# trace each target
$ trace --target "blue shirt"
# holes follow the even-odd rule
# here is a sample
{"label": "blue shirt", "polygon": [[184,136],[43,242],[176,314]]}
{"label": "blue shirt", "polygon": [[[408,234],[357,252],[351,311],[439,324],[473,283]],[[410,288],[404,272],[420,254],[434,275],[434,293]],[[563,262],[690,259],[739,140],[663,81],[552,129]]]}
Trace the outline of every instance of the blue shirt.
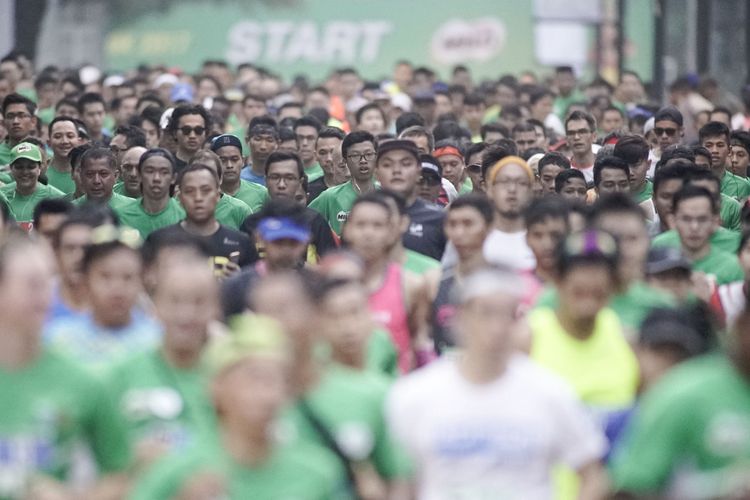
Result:
{"label": "blue shirt", "polygon": [[251,166],[249,165],[243,168],[241,172],[241,179],[261,185],[266,186],[265,176],[260,176],[255,174],[252,170]]}

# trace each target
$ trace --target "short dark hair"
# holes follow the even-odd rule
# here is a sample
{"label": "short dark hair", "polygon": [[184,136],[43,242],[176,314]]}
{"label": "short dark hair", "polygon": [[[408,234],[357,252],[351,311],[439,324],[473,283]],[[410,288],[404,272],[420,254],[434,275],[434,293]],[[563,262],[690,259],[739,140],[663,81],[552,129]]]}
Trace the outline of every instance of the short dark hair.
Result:
{"label": "short dark hair", "polygon": [[569,226],[568,216],[570,206],[565,200],[559,197],[549,196],[539,198],[535,198],[526,208],[523,213],[526,228],[545,222],[548,219],[563,219],[567,229]]}
{"label": "short dark hair", "polygon": [[458,209],[468,207],[472,208],[479,212],[486,224],[491,225],[494,218],[494,208],[492,204],[486,196],[472,193],[460,196],[456,199],[448,206],[447,211],[449,213]]}
{"label": "short dark hair", "polygon": [[484,100],[481,95],[475,92],[473,92],[466,95],[464,99],[464,106],[479,106],[485,104]]}
{"label": "short dark hair", "polygon": [[720,190],[721,188],[721,182],[719,178],[712,171],[708,169],[703,169],[698,168],[690,170],[686,179],[686,183],[690,184],[695,181],[702,181],[706,180],[711,182],[715,184],[717,189],[717,197],[720,198],[721,196]]}
{"label": "short dark hair", "polygon": [[271,165],[284,161],[292,160],[297,164],[298,172],[301,178],[304,178],[305,176],[304,166],[300,157],[296,153],[281,151],[275,151],[270,154],[266,161],[265,166],[265,174],[268,175]]}
{"label": "short dark hair", "polygon": [[750,133],[745,131],[741,131],[737,130],[732,132],[730,136],[730,145],[742,147],[744,149],[750,154]]}
{"label": "short dark hair", "polygon": [[381,116],[385,125],[387,125],[388,121],[385,113],[379,105],[375,103],[368,103],[359,108],[356,112],[355,117],[356,124],[360,124],[363,116],[367,111],[374,110],[378,112]]}
{"label": "short dark hair", "polygon": [[174,108],[174,110],[170,118],[167,129],[175,136],[179,127],[179,122],[182,117],[190,115],[200,115],[204,120],[204,124],[208,134],[211,129],[212,123],[210,114],[202,105],[188,104],[180,104]]}
{"label": "short dark hair", "polygon": [[94,92],[88,92],[79,97],[77,102],[77,106],[79,113],[83,114],[86,106],[90,104],[101,103],[106,111],[106,104],[101,94]]}
{"label": "short dark hair", "polygon": [[510,134],[509,133],[508,128],[499,123],[494,122],[488,123],[482,125],[480,130],[480,134],[483,142],[489,132],[495,132],[501,134],[504,138],[508,138]]}
{"label": "short dark hair", "polygon": [[650,152],[650,148],[644,137],[637,135],[625,135],[618,140],[614,147],[614,156],[615,156],[623,160],[629,165],[635,165],[647,160]]}
{"label": "short dark hair", "polygon": [[89,162],[100,159],[107,159],[108,167],[113,170],[117,167],[115,158],[110,149],[98,146],[94,146],[83,153],[81,157],[80,166],[81,169],[85,168]]}
{"label": "short dark hair", "polygon": [[477,142],[471,144],[466,148],[465,155],[465,159],[468,164],[470,158],[476,154],[484,152],[490,146],[484,142]]}
{"label": "short dark hair", "polygon": [[33,226],[37,228],[42,216],[49,214],[67,214],[73,210],[74,206],[70,201],[60,198],[46,198],[48,199],[43,199],[38,202],[33,211]]}
{"label": "short dark hair", "polygon": [[406,139],[410,137],[423,136],[427,138],[428,142],[428,147],[430,151],[434,150],[435,144],[435,139],[433,134],[425,127],[421,125],[414,125],[406,128],[397,134],[400,139]]}
{"label": "short dark hair", "polygon": [[133,125],[120,125],[115,130],[113,136],[120,135],[124,135],[126,139],[125,143],[127,149],[138,146],[141,147],[146,147],[146,136],[144,130]]}
{"label": "short dark hair", "polygon": [[656,170],[653,179],[653,192],[656,194],[659,190],[662,184],[670,180],[680,180],[684,183],[690,174],[692,168],[681,165],[671,165],[662,167]]}
{"label": "short dark hair", "polygon": [[728,142],[729,139],[730,131],[726,124],[720,122],[712,121],[700,128],[699,133],[699,139],[701,142],[705,139],[709,137],[714,137],[721,136],[725,137]]}
{"label": "short dark hair", "polygon": [[530,94],[529,97],[529,104],[533,106],[539,101],[544,98],[548,96],[554,98],[555,94],[549,88],[542,86],[535,88]]}
{"label": "short dark hair", "polygon": [[570,121],[577,120],[582,120],[586,121],[588,125],[592,132],[596,130],[596,122],[595,118],[591,114],[584,111],[577,110],[570,113],[565,119],[564,124],[565,130],[567,133],[567,125]]}
{"label": "short dark hair", "polygon": [[398,193],[391,190],[385,189],[381,189],[371,192],[374,194],[385,200],[389,200],[393,201],[397,209],[399,215],[406,215],[407,213],[406,201],[404,197]]}
{"label": "short dark hair", "polygon": [[718,205],[716,200],[709,190],[703,187],[688,184],[683,186],[674,196],[672,205],[673,213],[676,213],[680,204],[684,201],[695,198],[703,197],[709,200],[711,211],[714,214],[718,214]]}
{"label": "short dark hair", "polygon": [[324,125],[318,120],[318,119],[311,115],[305,115],[296,120],[294,124],[293,129],[296,133],[297,128],[304,126],[308,126],[314,128],[318,133]]}
{"label": "short dark hair", "polygon": [[527,118],[526,123],[532,124],[535,128],[539,128],[541,129],[544,136],[545,137],[547,137],[547,128],[544,124],[544,123],[534,118]]}
{"label": "short dark hair", "polygon": [[54,107],[55,111],[58,111],[61,107],[66,105],[74,108],[78,109],[77,103],[74,99],[70,98],[63,98],[58,101]]}
{"label": "short dark hair", "polygon": [[438,123],[434,128],[432,132],[436,142],[446,139],[460,140],[462,138],[471,139],[471,132],[467,129],[456,122],[448,121]]}
{"label": "short dark hair", "polygon": [[26,97],[17,93],[8,94],[3,100],[2,105],[2,111],[4,116],[9,106],[17,104],[21,104],[25,105],[30,115],[35,116],[37,107],[35,103]]}
{"label": "short dark hair", "polygon": [[396,134],[400,136],[401,133],[406,129],[415,126],[420,126],[424,127],[426,123],[423,117],[417,113],[413,112],[404,112],[396,119],[395,126],[396,130]]}
{"label": "short dark hair", "polygon": [[342,155],[345,159],[347,157],[350,147],[356,144],[367,142],[371,142],[374,148],[377,150],[377,142],[374,136],[370,133],[366,131],[354,131],[345,136],[341,145]]}
{"label": "short dark hair", "polygon": [[164,158],[170,162],[173,174],[176,169],[176,160],[172,153],[168,150],[163,148],[157,147],[148,150],[141,155],[137,169],[140,174],[143,165],[145,161],[152,157],[160,157]]}
{"label": "short dark hair", "polygon": [[342,141],[344,140],[346,135],[344,131],[338,127],[334,127],[324,126],[319,130],[318,135],[318,140],[324,138],[334,138],[338,139]]}
{"label": "short dark hair", "polygon": [[161,113],[165,106],[164,102],[161,99],[158,95],[152,92],[147,92],[139,98],[137,103],[136,108],[140,108],[143,103],[146,102],[153,103],[153,105],[149,105],[143,110],[150,108],[150,107],[157,108]]}
{"label": "short dark hair", "polygon": [[48,126],[48,135],[51,136],[52,134],[52,130],[54,125],[61,122],[71,122],[76,130],[76,136],[78,136],[78,122],[74,119],[70,117],[66,116],[58,116],[51,121]]}
{"label": "short dark hair", "polygon": [[723,106],[716,106],[711,112],[710,110],[710,115],[717,113],[725,114],[729,119],[731,121],[732,116],[732,112],[727,108]]}
{"label": "short dark hair", "polygon": [[530,132],[536,133],[536,127],[532,124],[526,121],[516,124],[512,130],[512,134],[514,137],[517,133]]}
{"label": "short dark hair", "polygon": [[79,206],[75,206],[68,214],[68,216],[59,227],[54,236],[52,244],[54,248],[59,248],[60,242],[63,234],[68,227],[79,225],[84,225],[93,228],[104,224],[111,223],[116,226],[119,225],[119,219],[113,210],[106,204],[88,202]]}
{"label": "short dark hair", "polygon": [[197,162],[195,163],[191,163],[180,172],[179,173],[177,179],[176,184],[181,187],[187,174],[202,171],[206,171],[210,172],[216,183],[218,187],[220,185],[219,180],[219,174],[213,169],[204,163]]}
{"label": "short dark hair", "polygon": [[537,169],[540,177],[544,168],[549,165],[556,165],[564,169],[568,169],[572,167],[571,166],[569,159],[562,154],[558,152],[548,152],[539,160]]}
{"label": "short dark hair", "polygon": [[48,72],[43,72],[34,80],[34,87],[36,91],[40,90],[43,86],[51,84],[59,85],[59,79],[53,76]]}
{"label": "short dark hair", "polygon": [[627,163],[623,159],[610,155],[597,158],[594,165],[593,170],[594,186],[600,186],[602,169],[603,170],[608,168],[620,170],[626,174],[629,179],[630,169]]}
{"label": "short dark hair", "polygon": [[393,212],[393,211],[390,205],[384,200],[382,196],[378,195],[372,192],[359,196],[354,202],[350,210],[350,215],[349,220],[351,220],[351,216],[354,212],[356,207],[360,205],[367,204],[374,204],[379,206],[385,210],[389,214],[389,218]]}
{"label": "short dark hair", "polygon": [[702,156],[706,158],[711,159],[711,153],[708,149],[703,146],[699,144],[696,144],[690,147],[691,151],[693,154],[693,160],[694,164],[698,156]]}
{"label": "short dark hair", "polygon": [[645,224],[645,215],[643,211],[629,194],[623,193],[612,193],[605,196],[598,198],[592,207],[589,213],[589,224],[596,226],[597,221],[606,215],[615,214],[626,214],[635,216]]}
{"label": "short dark hair", "polygon": [[586,184],[586,180],[584,174],[578,169],[571,168],[562,171],[556,176],[555,181],[555,192],[560,193],[565,185],[573,178],[577,178],[581,180]]}
{"label": "short dark hair", "polygon": [[501,139],[486,149],[481,165],[481,173],[482,179],[485,179],[487,171],[495,164],[499,161],[508,156],[514,156],[518,154],[518,151],[516,143],[510,139]]}
{"label": "short dark hair", "polygon": [[620,116],[620,117],[624,119],[626,117],[625,116],[622,110],[618,107],[610,104],[609,106],[605,107],[602,111],[602,116],[607,112],[612,111],[617,112]]}
{"label": "short dark hair", "polygon": [[657,171],[664,166],[671,160],[677,158],[683,158],[693,162],[695,161],[695,155],[691,147],[679,144],[675,144],[666,148],[663,152],[656,166],[656,171]]}

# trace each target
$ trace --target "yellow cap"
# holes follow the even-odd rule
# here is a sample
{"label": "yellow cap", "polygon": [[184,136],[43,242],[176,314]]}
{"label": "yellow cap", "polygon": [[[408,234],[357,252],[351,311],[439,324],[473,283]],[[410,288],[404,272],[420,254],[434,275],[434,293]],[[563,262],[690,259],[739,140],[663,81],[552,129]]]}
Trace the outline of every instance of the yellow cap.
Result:
{"label": "yellow cap", "polygon": [[535,180],[535,174],[524,159],[517,156],[508,156],[495,163],[489,170],[487,177],[487,185],[490,186],[494,183],[495,178],[503,167],[510,165],[517,165],[522,167],[527,173],[532,184]]}

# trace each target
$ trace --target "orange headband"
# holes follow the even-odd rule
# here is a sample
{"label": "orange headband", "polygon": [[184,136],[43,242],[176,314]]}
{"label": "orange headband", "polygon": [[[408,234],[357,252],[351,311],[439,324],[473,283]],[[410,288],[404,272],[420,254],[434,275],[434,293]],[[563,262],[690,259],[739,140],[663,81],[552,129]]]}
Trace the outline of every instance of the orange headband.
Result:
{"label": "orange headband", "polygon": [[507,165],[517,165],[523,168],[527,173],[531,182],[535,182],[535,176],[532,170],[526,161],[517,156],[509,156],[500,160],[491,167],[487,176],[488,181],[488,185],[492,185],[500,170]]}
{"label": "orange headband", "polygon": [[433,158],[438,158],[445,155],[453,155],[459,157],[463,159],[462,153],[456,148],[452,146],[445,146],[435,150],[433,153]]}

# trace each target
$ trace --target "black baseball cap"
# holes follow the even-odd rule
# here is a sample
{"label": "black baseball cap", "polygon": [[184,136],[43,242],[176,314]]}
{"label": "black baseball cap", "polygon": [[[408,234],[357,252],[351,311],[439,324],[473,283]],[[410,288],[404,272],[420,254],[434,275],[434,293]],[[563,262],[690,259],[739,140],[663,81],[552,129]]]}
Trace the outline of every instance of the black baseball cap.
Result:
{"label": "black baseball cap", "polygon": [[682,270],[689,274],[692,268],[691,264],[685,257],[679,249],[671,247],[657,247],[651,249],[648,254],[646,265],[646,274],[653,275],[674,270]]}

